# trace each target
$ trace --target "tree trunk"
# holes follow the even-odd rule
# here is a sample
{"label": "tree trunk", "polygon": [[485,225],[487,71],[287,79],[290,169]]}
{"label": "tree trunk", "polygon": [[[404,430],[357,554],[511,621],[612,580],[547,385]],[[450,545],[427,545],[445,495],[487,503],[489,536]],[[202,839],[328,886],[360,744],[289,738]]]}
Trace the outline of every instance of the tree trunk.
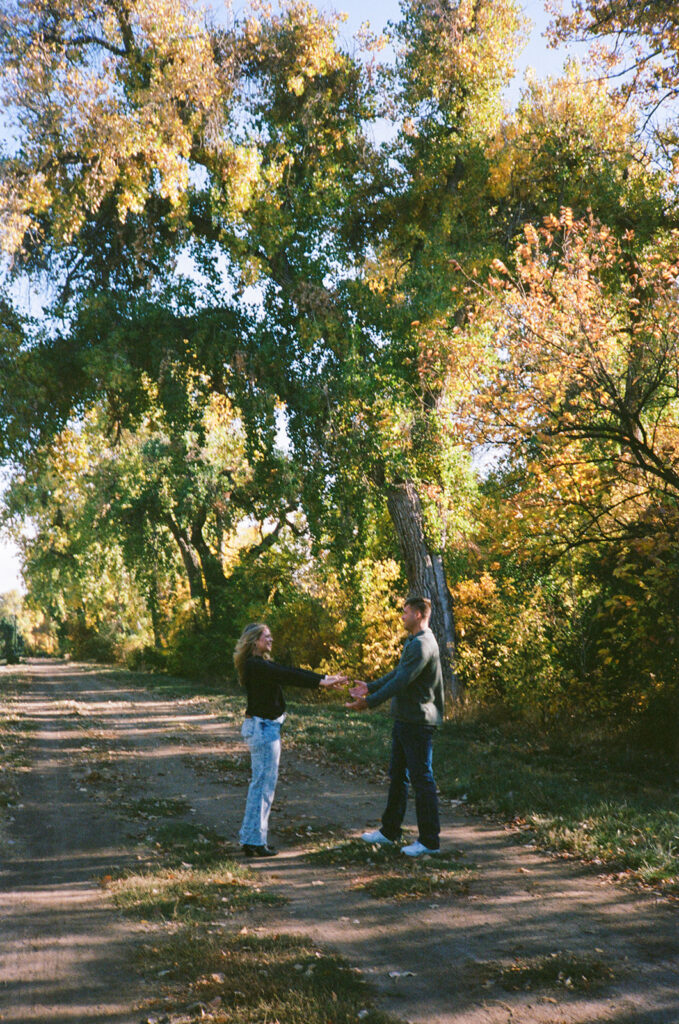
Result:
{"label": "tree trunk", "polygon": [[203,529],[207,516],[206,510],[201,510],[192,524],[191,533],[191,544],[199,559],[210,611],[210,617],[213,622],[220,619],[223,608],[227,582],[221,562],[208,546],[203,534]]}
{"label": "tree trunk", "polygon": [[206,595],[200,562],[184,531],[169,513],[164,519],[179,548],[189,584],[191,598],[200,601],[202,609],[206,613]]}
{"label": "tree trunk", "polygon": [[157,573],[154,565],[148,592],[147,599],[151,618],[154,641],[154,649],[160,651],[162,647],[161,617],[160,612],[159,591]]}
{"label": "tree trunk", "polygon": [[455,653],[456,641],[452,598],[448,587],[441,555],[432,552],[426,539],[422,509],[419,497],[411,480],[389,486],[387,494],[388,508],[403,554],[409,587],[412,593],[427,597],[432,601],[431,627],[439,646],[444,679],[454,699],[459,697],[460,690],[455,668]]}

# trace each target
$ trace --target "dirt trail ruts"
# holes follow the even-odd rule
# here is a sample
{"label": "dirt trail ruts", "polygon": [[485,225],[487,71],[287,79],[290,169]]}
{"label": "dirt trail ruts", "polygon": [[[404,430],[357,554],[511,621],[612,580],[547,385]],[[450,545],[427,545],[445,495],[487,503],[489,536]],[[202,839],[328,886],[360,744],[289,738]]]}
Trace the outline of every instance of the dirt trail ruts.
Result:
{"label": "dirt trail ruts", "polygon": [[[261,927],[306,933],[343,954],[375,984],[382,1008],[414,1024],[593,1024],[679,1024],[679,916],[675,904],[617,885],[585,869],[512,843],[505,830],[444,806],[442,846],[461,851],[476,871],[467,894],[400,902],[375,900],[350,886],[350,872],[305,863],[303,842],[297,834],[307,828],[354,832],[377,823],[385,788],[303,758],[284,748],[282,770],[272,821],[272,840],[278,835],[281,855],[255,865],[266,885],[285,893],[290,902],[283,909],[259,911],[249,918]],[[31,771],[19,777],[20,792],[0,873],[0,1023],[5,1024],[134,1024],[144,1017],[137,1008],[148,991],[130,968],[130,952],[146,931],[115,913],[96,878],[136,861],[145,822],[124,819],[116,795],[124,790],[145,797],[187,800],[187,820],[214,827],[235,842],[248,782],[246,772],[218,770],[210,763],[226,755],[244,755],[236,720],[212,714],[202,701],[163,699],[105,676],[95,666],[33,661],[18,670],[30,681],[17,700],[26,719],[35,725]],[[615,978],[601,989],[584,994],[566,989],[507,991],[491,980],[483,965],[501,965],[560,951],[596,957],[610,966]],[[107,761],[108,785],[96,784],[96,756]]]}

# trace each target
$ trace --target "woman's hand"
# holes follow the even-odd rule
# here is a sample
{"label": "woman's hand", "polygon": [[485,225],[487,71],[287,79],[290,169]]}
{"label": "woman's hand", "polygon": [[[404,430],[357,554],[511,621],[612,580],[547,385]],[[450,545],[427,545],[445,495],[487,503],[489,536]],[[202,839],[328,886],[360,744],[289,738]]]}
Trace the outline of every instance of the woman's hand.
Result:
{"label": "woman's hand", "polygon": [[336,674],[334,675],[328,675],[324,676],[319,685],[324,688],[329,689],[339,689],[349,684],[348,676],[340,674]]}
{"label": "woman's hand", "polygon": [[363,681],[355,680],[354,685],[349,691],[351,696],[356,699],[365,698],[369,692],[367,684]]}

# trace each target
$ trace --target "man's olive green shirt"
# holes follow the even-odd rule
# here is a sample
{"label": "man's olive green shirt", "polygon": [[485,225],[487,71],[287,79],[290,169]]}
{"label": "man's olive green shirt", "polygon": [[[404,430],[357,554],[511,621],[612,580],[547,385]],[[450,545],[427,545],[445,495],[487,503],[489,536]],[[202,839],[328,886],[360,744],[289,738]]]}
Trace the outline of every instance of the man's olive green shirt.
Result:
{"label": "man's olive green shirt", "polygon": [[434,726],[442,724],[444,711],[444,686],[437,642],[429,627],[406,639],[399,664],[394,670],[368,685],[367,705],[372,708],[391,698],[390,714],[397,720]]}

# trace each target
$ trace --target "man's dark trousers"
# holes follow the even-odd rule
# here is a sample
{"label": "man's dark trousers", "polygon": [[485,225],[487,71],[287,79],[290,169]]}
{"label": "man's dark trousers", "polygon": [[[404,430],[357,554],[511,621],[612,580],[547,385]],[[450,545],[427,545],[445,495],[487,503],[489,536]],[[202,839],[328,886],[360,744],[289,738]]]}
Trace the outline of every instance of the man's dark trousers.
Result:
{"label": "man's dark trousers", "polygon": [[435,727],[423,724],[395,720],[392,733],[392,745],[390,767],[390,784],[387,803],[382,819],[382,834],[393,841],[400,837],[402,822],[406,812],[409,780],[415,791],[415,801],[419,840],[427,849],[438,850],[440,829],[437,791],[432,769],[433,739]]}

